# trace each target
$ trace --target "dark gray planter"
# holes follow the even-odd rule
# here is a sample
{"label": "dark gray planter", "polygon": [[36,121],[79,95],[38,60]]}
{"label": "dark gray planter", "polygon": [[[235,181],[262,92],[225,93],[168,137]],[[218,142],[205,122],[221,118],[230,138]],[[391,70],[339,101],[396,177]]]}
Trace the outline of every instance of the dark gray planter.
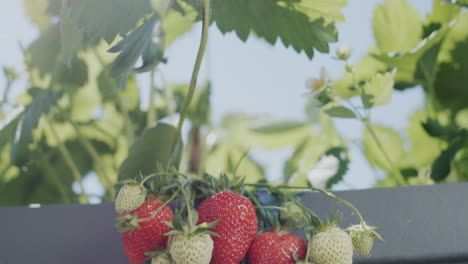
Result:
{"label": "dark gray planter", "polygon": [[[386,242],[377,242],[371,257],[357,257],[355,263],[468,263],[468,183],[427,186],[390,188],[355,191],[336,192],[336,194],[357,205],[369,224],[383,227],[380,231]],[[0,208],[0,264],[24,264],[29,263],[60,264],[64,263],[71,264],[127,264],[118,232],[113,226],[116,214],[111,203],[97,205],[50,205],[39,208],[17,207]],[[321,216],[325,216],[333,209],[342,210],[347,217],[342,221],[343,228],[352,223],[358,223],[358,217],[342,205],[328,199],[317,193],[309,193],[303,196],[303,202]]]}

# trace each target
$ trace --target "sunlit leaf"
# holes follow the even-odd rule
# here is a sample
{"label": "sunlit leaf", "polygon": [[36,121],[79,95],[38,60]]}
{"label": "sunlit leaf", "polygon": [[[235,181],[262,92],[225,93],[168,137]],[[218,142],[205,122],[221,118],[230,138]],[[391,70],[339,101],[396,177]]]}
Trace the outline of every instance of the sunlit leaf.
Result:
{"label": "sunlit leaf", "polygon": [[430,165],[435,159],[441,150],[445,145],[442,141],[436,138],[430,136],[423,128],[422,123],[427,119],[427,115],[426,111],[422,110],[417,110],[409,119],[409,124],[407,130],[408,136],[410,143],[409,151],[405,154],[405,158],[402,159],[403,166],[410,167],[414,167],[420,169]]}
{"label": "sunlit leaf", "polygon": [[416,9],[403,0],[387,0],[382,4],[378,4],[374,12],[373,21],[373,28],[378,48],[382,52],[401,52],[408,51],[416,47],[421,40],[422,32],[422,22]]}
{"label": "sunlit leaf", "polygon": [[[369,81],[364,85],[364,90],[365,94],[364,95],[363,100],[365,107],[369,108],[375,106],[389,103],[391,101],[393,89],[394,82],[393,77],[395,72],[390,72],[385,74],[378,74]],[[368,97],[368,100],[364,99]]]}
{"label": "sunlit leaf", "polygon": [[46,10],[48,6],[48,0],[24,0],[24,5],[27,16],[31,21],[34,24],[38,27],[40,31],[42,31],[48,27],[50,19],[50,15],[46,14]]}
{"label": "sunlit leaf", "polygon": [[395,80],[400,87],[401,88],[411,87],[417,84],[422,84],[429,87],[433,84],[438,65],[437,60],[442,44],[449,29],[449,26],[443,26],[439,31],[434,32],[429,36],[421,41],[416,48],[408,52],[383,54],[374,56],[389,66],[397,69]]}
{"label": "sunlit leaf", "polygon": [[249,154],[245,155],[246,150],[242,150],[240,146],[231,144],[228,142],[221,142],[214,147],[207,155],[205,162],[205,171],[210,174],[215,175],[219,175],[222,173],[226,173],[232,177],[235,169],[238,176],[245,176],[245,183],[254,183],[265,179],[264,171],[260,164],[253,159]]}
{"label": "sunlit leaf", "polygon": [[188,32],[192,29],[195,20],[198,14],[193,8],[186,4],[184,5],[185,13],[183,16],[181,13],[174,10],[169,10],[165,17],[162,19],[163,23],[165,43],[166,46],[168,46],[175,40],[179,37]]}
{"label": "sunlit leaf", "polygon": [[[377,73],[384,73],[388,70],[386,65],[382,62],[372,56],[367,55],[363,57],[357,64],[353,66],[353,71],[357,82],[361,85],[373,78]],[[359,89],[355,85],[351,73],[345,72],[343,76],[339,79],[333,82],[333,88],[341,97],[348,98],[359,94]]]}
{"label": "sunlit leaf", "polygon": [[[372,128],[375,133],[375,135],[381,144],[383,151],[379,146],[369,129],[366,129],[364,133],[363,138],[364,151],[367,158],[371,164],[379,167],[383,169],[388,171],[392,171],[392,166],[385,156],[387,155],[391,162],[394,166],[398,166],[404,154],[403,141],[397,132],[391,129],[380,126],[374,125],[373,124]],[[385,151],[386,155],[382,152]]]}

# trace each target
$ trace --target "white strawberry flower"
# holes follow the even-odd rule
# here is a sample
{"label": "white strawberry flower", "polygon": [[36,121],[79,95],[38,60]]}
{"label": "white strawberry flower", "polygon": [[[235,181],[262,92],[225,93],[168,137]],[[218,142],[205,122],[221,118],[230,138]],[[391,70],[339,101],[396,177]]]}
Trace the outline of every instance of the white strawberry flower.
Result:
{"label": "white strawberry flower", "polygon": [[312,90],[309,92],[305,94],[307,95],[311,95],[313,96],[318,94],[324,90],[327,86],[329,80],[328,79],[328,75],[326,70],[323,66],[320,71],[320,77],[318,78],[310,78],[306,81],[305,85],[307,89]]}
{"label": "white strawberry flower", "polygon": [[338,158],[332,155],[323,155],[320,159],[309,172],[307,177],[310,183],[314,187],[324,189],[328,180],[332,178],[339,170],[340,162]]}

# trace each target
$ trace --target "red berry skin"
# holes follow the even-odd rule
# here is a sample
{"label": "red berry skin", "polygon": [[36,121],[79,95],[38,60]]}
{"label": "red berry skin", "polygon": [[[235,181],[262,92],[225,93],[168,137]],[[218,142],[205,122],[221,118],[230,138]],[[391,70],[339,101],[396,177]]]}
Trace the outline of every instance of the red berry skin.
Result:
{"label": "red berry skin", "polygon": [[[161,247],[166,248],[167,241],[168,237],[163,235],[172,230],[163,222],[166,221],[171,222],[173,218],[173,211],[166,205],[161,211],[157,213],[155,217],[149,220],[140,223],[140,228],[136,228],[130,231],[127,231],[121,234],[122,241],[127,257],[132,264],[140,264],[150,257],[144,255],[145,252],[154,251],[157,245]],[[129,213],[133,215],[138,212],[138,219],[149,217],[155,210],[162,206],[162,202],[158,200],[155,201],[149,200],[137,209]]]}
{"label": "red berry skin", "polygon": [[305,240],[293,234],[280,235],[274,232],[268,232],[260,235],[255,239],[249,251],[248,262],[250,264],[285,264],[296,263],[293,257],[293,253],[296,252],[299,260],[305,259],[307,248],[307,244]]}
{"label": "red berry skin", "polygon": [[251,201],[247,198],[229,191],[224,191],[202,202],[198,208],[199,218],[199,223],[210,222],[220,219],[217,225],[209,230],[218,234],[219,236],[212,236],[214,247],[212,254],[211,264],[239,264],[245,256],[258,231],[258,220],[255,212],[255,208]]}

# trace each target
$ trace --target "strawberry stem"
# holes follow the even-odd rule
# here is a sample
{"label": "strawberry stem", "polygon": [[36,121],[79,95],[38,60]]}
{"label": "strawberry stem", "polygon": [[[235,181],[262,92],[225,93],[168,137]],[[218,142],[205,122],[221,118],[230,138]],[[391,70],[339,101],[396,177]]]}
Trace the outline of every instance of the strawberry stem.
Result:
{"label": "strawberry stem", "polygon": [[139,219],[137,221],[138,223],[143,222],[149,220],[153,218],[166,206],[173,200],[177,197],[180,191],[181,190],[177,190],[171,197],[170,199],[169,199],[164,203],[155,211],[148,217]]}
{"label": "strawberry stem", "polygon": [[[279,185],[274,187],[285,189],[298,189],[307,190],[307,189],[320,192],[329,198],[336,200],[344,204],[353,210],[358,216],[362,225],[364,226],[365,222],[363,217],[359,211],[354,205],[347,201],[343,199],[338,197],[332,193],[322,189],[313,187],[288,186],[284,186]],[[248,186],[259,187],[264,187],[262,188],[271,187],[267,184],[264,184],[259,183],[255,184],[244,184]],[[303,208],[308,210],[306,207],[302,206]],[[300,203],[297,204],[301,205]]]}
{"label": "strawberry stem", "polygon": [[208,40],[208,34],[210,22],[210,0],[204,0],[203,3],[202,18],[203,16],[202,25],[202,34],[200,43],[195,63],[193,70],[189,87],[186,98],[181,110],[179,119],[177,127],[177,132],[175,136],[174,140],[172,144],[172,152],[174,152],[179,141],[183,123],[185,119],[189,109],[190,104],[194,95],[195,90],[199,71],[201,67],[202,60],[205,52]]}

